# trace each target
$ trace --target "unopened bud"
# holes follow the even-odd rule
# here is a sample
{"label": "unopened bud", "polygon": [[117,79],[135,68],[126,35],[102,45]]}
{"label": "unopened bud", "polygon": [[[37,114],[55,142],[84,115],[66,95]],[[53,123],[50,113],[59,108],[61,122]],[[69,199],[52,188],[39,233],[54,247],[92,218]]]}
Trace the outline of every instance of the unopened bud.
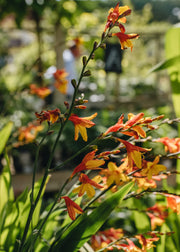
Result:
{"label": "unopened bud", "polygon": [[95,55],[96,54],[92,54],[91,57],[91,59],[94,59]]}
{"label": "unopened bud", "polygon": [[87,77],[91,75],[91,72],[92,71],[88,70],[84,72],[83,75],[85,77]]}
{"label": "unopened bud", "polygon": [[105,32],[103,32],[102,35],[101,39],[102,37],[102,41],[105,37]]}
{"label": "unopened bud", "polygon": [[103,42],[100,46],[100,48],[105,49],[106,49],[106,44],[104,43]]}
{"label": "unopened bud", "polygon": [[87,57],[85,56],[84,55],[82,59],[83,65],[84,67],[87,63]]}
{"label": "unopened bud", "polygon": [[54,131],[52,130],[50,131],[49,132],[48,130],[47,135],[50,135],[54,133]]}
{"label": "unopened bud", "polygon": [[77,80],[73,79],[71,80],[71,84],[72,84],[75,89],[77,85],[76,82],[76,81]]}
{"label": "unopened bud", "polygon": [[98,44],[95,40],[93,47],[94,51],[95,49],[96,51]]}
{"label": "unopened bud", "polygon": [[83,105],[77,105],[75,106],[74,107],[74,108],[79,109],[86,109],[87,107]]}
{"label": "unopened bud", "polygon": [[68,110],[69,108],[69,103],[66,101],[64,101],[64,105],[65,105]]}

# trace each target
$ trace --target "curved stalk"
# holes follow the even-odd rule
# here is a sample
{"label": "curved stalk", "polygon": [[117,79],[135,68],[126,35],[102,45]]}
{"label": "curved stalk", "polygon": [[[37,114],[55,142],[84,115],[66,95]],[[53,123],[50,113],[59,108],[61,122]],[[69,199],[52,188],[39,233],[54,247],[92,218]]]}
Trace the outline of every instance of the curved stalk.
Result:
{"label": "curved stalk", "polygon": [[[93,57],[94,52],[102,45],[103,40],[107,37],[108,37],[108,33],[106,34],[103,33],[101,40],[98,45],[95,41],[93,48],[86,61],[87,62],[84,62],[77,85],[75,88],[71,105],[68,112],[67,113],[66,118],[65,120],[61,120],[61,125],[57,136],[52,149],[45,171],[41,185],[35,201],[34,202],[33,195],[35,179],[35,176],[37,164],[35,166],[34,173],[33,171],[32,189],[31,202],[31,206],[30,210],[26,224],[21,242],[18,252],[22,252],[22,250],[24,246],[27,235],[34,211],[38,203],[40,198],[48,176],[49,174],[55,150],[63,130],[72,112],[74,107],[75,101],[79,87],[85,72],[86,67],[89,62]],[[39,155],[39,147],[37,151],[36,161],[36,163]],[[50,208],[51,211],[48,216],[48,218],[53,209],[55,205],[55,201],[51,210]],[[64,185],[60,191],[61,191],[61,193],[65,186],[65,183]],[[43,224],[44,226],[44,221]],[[42,229],[43,225],[41,228]]]}

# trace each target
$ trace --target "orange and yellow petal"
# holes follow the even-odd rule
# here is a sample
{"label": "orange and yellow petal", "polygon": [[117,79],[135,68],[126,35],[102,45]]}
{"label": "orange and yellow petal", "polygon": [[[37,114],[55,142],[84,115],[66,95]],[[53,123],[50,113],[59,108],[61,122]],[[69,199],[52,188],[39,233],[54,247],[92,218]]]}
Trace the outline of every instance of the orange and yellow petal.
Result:
{"label": "orange and yellow petal", "polygon": [[100,166],[104,165],[105,161],[104,160],[94,159],[96,160],[91,160],[87,161],[86,165],[86,169],[96,169]]}
{"label": "orange and yellow petal", "polygon": [[131,152],[128,156],[128,158],[132,159],[138,168],[141,168],[142,166],[142,156],[141,152],[135,150]]}

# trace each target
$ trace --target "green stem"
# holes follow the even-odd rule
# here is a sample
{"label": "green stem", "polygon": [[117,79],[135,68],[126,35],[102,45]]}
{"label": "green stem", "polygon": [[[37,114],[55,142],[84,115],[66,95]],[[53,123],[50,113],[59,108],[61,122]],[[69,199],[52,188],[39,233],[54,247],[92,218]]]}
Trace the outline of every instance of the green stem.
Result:
{"label": "green stem", "polygon": [[68,178],[63,185],[59,191],[49,211],[44,219],[38,229],[38,233],[37,231],[35,239],[33,242],[34,242],[34,245],[44,225],[52,212],[54,208],[62,193],[65,187],[68,183],[69,182],[69,178]]}
{"label": "green stem", "polygon": [[97,144],[98,142],[98,141],[102,140],[106,140],[111,138],[111,136],[103,137],[105,136],[99,136],[93,140],[88,144],[80,150],[77,152],[72,156],[65,161],[61,164],[51,169],[50,172],[53,172],[59,170],[65,165],[71,161],[76,157],[81,154],[81,153],[86,151],[88,149],[92,147],[90,146]]}
{"label": "green stem", "polygon": [[[41,181],[41,185],[39,191],[35,200],[35,202],[31,195],[31,206],[30,210],[26,224],[23,235],[20,246],[18,252],[21,252],[24,246],[24,245],[27,235],[32,218],[34,211],[38,203],[42,193],[44,187],[48,176],[49,174],[49,169],[51,165],[53,158],[56,147],[62,132],[63,128],[64,128],[64,124],[61,124],[60,127],[60,129],[57,136],[52,149],[49,160],[48,161],[47,167],[46,167],[42,182]],[[33,175],[33,180],[35,180],[35,175]]]}
{"label": "green stem", "polygon": [[[37,148],[35,159],[34,167],[33,171],[32,186],[32,190],[30,198],[31,196],[31,205],[33,204],[34,198],[34,192],[35,178],[37,170],[38,162],[39,154],[41,146],[45,139],[47,135],[46,133],[41,140]],[[47,131],[48,132],[49,130],[49,126]]]}
{"label": "green stem", "polygon": [[[84,75],[85,70],[88,63],[92,58],[95,51],[96,50],[101,46],[102,42],[107,35],[106,36],[102,36],[101,40],[98,45],[94,46],[87,60],[83,65],[81,73],[76,87],[75,88],[74,92],[73,97],[70,108],[67,114],[66,119],[65,121],[61,121],[61,126],[57,136],[51,152],[50,155],[47,166],[46,167],[42,182],[37,196],[35,200],[35,202],[33,198],[34,185],[35,181],[35,176],[37,164],[37,159],[36,162],[35,168],[33,174],[32,186],[33,186],[31,198],[31,206],[30,211],[28,217],[23,235],[20,246],[18,252],[21,252],[24,246],[24,245],[27,235],[32,218],[34,211],[38,203],[40,198],[47,179],[49,173],[53,158],[56,147],[59,140],[62,132],[73,110],[77,93],[81,82]],[[51,211],[53,210],[54,206],[53,206]],[[39,153],[39,148],[37,152]],[[51,213],[49,213],[48,218],[50,214]],[[64,188],[63,186],[62,190]],[[56,203],[52,204],[55,205],[55,204]]]}

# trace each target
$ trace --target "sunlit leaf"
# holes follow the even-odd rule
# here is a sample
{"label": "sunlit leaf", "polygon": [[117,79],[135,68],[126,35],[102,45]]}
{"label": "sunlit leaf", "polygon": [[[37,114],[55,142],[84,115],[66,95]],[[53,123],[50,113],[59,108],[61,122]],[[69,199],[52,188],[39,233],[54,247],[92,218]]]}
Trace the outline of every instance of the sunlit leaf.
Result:
{"label": "sunlit leaf", "polygon": [[10,135],[12,130],[13,124],[14,123],[10,122],[9,123],[8,122],[0,132],[0,154],[1,154],[5,146]]}
{"label": "sunlit leaf", "polygon": [[159,63],[149,70],[149,73],[158,71],[162,70],[167,69],[175,65],[180,62],[180,55],[173,57],[163,61]]}

